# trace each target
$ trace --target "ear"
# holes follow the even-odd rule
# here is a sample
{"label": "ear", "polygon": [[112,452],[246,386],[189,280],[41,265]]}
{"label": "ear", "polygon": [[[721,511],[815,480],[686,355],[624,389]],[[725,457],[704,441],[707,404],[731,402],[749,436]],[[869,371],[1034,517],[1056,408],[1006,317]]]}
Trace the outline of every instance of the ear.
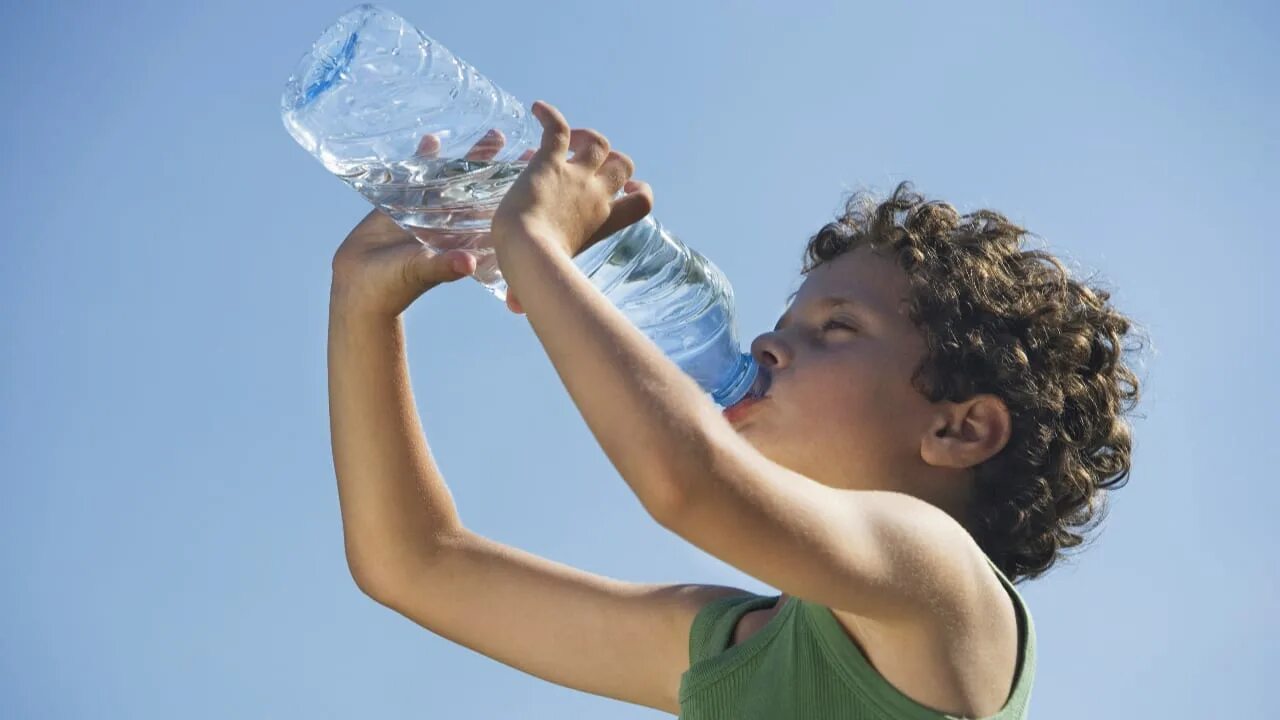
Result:
{"label": "ear", "polygon": [[998,396],[983,394],[959,403],[943,403],[943,409],[936,417],[922,441],[921,456],[930,465],[961,469],[978,465],[1001,451],[1011,436],[1011,416],[1004,402]]}

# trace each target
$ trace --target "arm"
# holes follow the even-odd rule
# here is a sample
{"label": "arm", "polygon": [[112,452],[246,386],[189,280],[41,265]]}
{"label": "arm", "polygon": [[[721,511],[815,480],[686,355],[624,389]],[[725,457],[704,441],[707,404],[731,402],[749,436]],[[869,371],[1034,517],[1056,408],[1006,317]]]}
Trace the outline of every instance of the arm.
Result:
{"label": "arm", "polygon": [[588,572],[464,531],[422,562],[401,569],[394,584],[384,585],[375,599],[431,632],[516,669],[564,687],[678,714],[681,675],[690,667],[689,640],[693,619],[701,608],[716,598],[747,594],[746,590],[716,585],[632,583]]}
{"label": "arm", "polygon": [[[332,439],[349,568],[363,592],[435,633],[538,677],[566,686],[677,713],[679,681],[688,664],[688,638],[693,617],[709,600],[745,591],[718,586],[632,584],[593,575],[492,542],[463,528],[441,474],[433,461],[416,414],[406,360],[401,313],[415,299],[437,284],[455,281],[474,271],[475,258],[462,251],[425,255],[419,241],[375,209],[348,236],[334,256],[329,331],[329,372]],[[495,146],[474,149],[469,159],[486,160]]]}
{"label": "arm", "polygon": [[433,458],[415,409],[405,355],[405,340],[401,317],[358,313],[348,308],[340,285],[335,283],[330,305],[328,363],[331,438],[348,565],[357,584],[366,591],[376,590],[388,573],[435,551],[442,541],[461,531],[462,526],[450,493]]}
{"label": "arm", "polygon": [[347,312],[338,292],[332,302],[329,335],[329,371],[334,459],[337,471],[348,562],[358,585],[367,595],[436,634],[503,663],[556,684],[677,714],[680,677],[689,666],[689,634],[694,616],[708,601],[746,591],[723,586],[630,583],[582,571],[484,538],[463,528],[441,474],[433,461],[416,414],[404,352],[404,336],[400,318]]}
{"label": "arm", "polygon": [[677,503],[710,464],[711,439],[719,432],[734,432],[713,401],[599,292],[566,255],[538,237],[501,245],[498,256],[509,285],[516,290],[529,322],[570,395],[603,451],[651,515],[658,519]]}
{"label": "arm", "polygon": [[968,603],[976,580],[990,575],[978,547],[965,530],[942,510],[905,494],[832,488],[770,461],[741,438],[706,394],[592,285],[567,256],[536,240],[509,243],[500,259],[509,282],[518,292],[527,316],[570,395],[604,451],[656,521],[708,553],[771,586],[808,601],[870,617],[898,619],[931,608],[941,597]]}
{"label": "arm", "polygon": [[785,592],[831,608],[886,619],[934,611],[939,600],[970,602],[977,587],[989,589],[993,580],[977,545],[961,526],[939,509],[901,493],[853,491],[829,487],[770,461],[738,435],[709,397],[593,286],[571,261],[608,211],[610,199],[631,173],[630,159],[610,149],[607,140],[593,130],[571,130],[558,111],[544,104],[534,109],[545,130],[541,146],[499,207],[493,226],[498,261],[552,363],[599,444],[637,496],[657,521],[714,556]]}
{"label": "arm", "polygon": [[[476,258],[465,251],[426,252],[421,242],[377,208],[369,213],[348,235],[334,255],[329,319],[328,370],[332,448],[338,484],[348,565],[358,585],[367,591],[377,586],[385,574],[395,579],[396,570],[434,552],[442,540],[458,533],[462,527],[451,496],[432,457],[415,410],[405,355],[405,340],[400,314],[416,299],[434,287],[463,278],[475,272]],[[478,162],[493,159],[506,142],[500,132],[491,131],[467,153],[466,159]],[[430,133],[422,138],[417,150],[420,157],[437,157],[440,139]]]}

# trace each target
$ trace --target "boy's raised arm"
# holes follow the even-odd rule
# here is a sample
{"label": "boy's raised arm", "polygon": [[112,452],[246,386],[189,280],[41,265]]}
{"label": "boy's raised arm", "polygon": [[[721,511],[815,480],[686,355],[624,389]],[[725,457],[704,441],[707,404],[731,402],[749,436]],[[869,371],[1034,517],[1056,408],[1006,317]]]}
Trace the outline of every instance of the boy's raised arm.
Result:
{"label": "boy's raised arm", "polygon": [[429,449],[415,408],[405,354],[405,339],[401,317],[361,313],[347,305],[341,288],[335,285],[330,307],[328,350],[328,372],[332,452],[338,487],[347,560],[355,582],[367,593],[376,593],[397,569],[418,563],[421,556],[431,554],[443,540],[463,529],[454,502]]}
{"label": "boy's raised arm", "polygon": [[[356,228],[335,257],[329,321],[328,362],[333,455],[338,484],[348,565],[363,593],[437,635],[522,671],[560,685],[677,714],[681,675],[689,666],[689,634],[694,615],[712,599],[745,592],[724,586],[630,583],[583,571],[489,540],[465,529],[424,437],[413,399],[400,314],[408,303],[433,285],[462,278],[467,273],[446,269],[459,253],[430,256],[419,270],[396,265],[396,256],[418,258],[419,243],[377,210]],[[403,278],[415,278],[407,287],[398,285]],[[474,258],[468,258],[466,271],[474,270]]]}

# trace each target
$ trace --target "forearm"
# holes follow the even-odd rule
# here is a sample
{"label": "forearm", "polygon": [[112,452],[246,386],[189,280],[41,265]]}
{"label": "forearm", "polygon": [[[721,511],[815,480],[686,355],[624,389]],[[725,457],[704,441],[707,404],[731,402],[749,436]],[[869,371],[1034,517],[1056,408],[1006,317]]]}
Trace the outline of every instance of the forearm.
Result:
{"label": "forearm", "polygon": [[498,254],[510,287],[517,293],[527,317],[569,393],[602,449],[651,515],[656,517],[682,499],[692,484],[705,476],[725,434],[733,432],[720,410],[695,381],[686,374],[602,295],[566,256],[539,246],[537,242],[508,241]]}
{"label": "forearm", "polygon": [[352,314],[344,305],[340,288],[335,286],[331,296],[328,344],[328,373],[332,451],[338,486],[347,561],[358,583],[375,583],[398,568],[408,567],[439,546],[439,542],[462,529],[452,498],[427,444],[415,407],[406,358],[404,333],[401,318]]}

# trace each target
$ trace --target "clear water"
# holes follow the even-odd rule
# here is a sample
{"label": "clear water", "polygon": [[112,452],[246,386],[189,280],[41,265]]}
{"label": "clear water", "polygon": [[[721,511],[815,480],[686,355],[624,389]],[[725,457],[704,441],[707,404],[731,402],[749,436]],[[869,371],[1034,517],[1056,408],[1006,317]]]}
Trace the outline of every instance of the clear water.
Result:
{"label": "clear water", "polygon": [[[755,379],[755,362],[739,351],[733,312],[732,288],[719,270],[704,257],[683,244],[650,216],[598,243],[574,259],[595,286],[672,359],[705,388],[716,401],[727,405],[737,401]],[[503,301],[507,291],[490,242],[490,221],[502,198],[527,163],[418,159],[412,161],[356,167],[339,177],[434,250],[467,249],[478,259],[475,280]]]}
{"label": "clear water", "polygon": [[[385,8],[367,4],[353,8],[333,23],[301,58],[281,97],[282,121],[295,140],[334,174],[435,250],[466,249],[478,258],[475,280],[503,301],[507,290],[488,235],[493,214],[519,173],[528,165],[516,159],[539,143],[542,128],[525,106],[403,18]],[[670,234],[653,217],[647,217],[579,254],[574,261],[599,289],[640,329],[719,403],[728,406],[745,395],[757,372],[753,359],[738,348],[732,289],[718,268]],[[500,130],[507,142],[491,161],[461,160],[490,129]],[[418,142],[430,132],[441,142],[436,158],[417,157]]]}
{"label": "clear water", "polygon": [[474,278],[501,300],[506,300],[506,285],[498,268],[489,235],[492,217],[506,192],[522,170],[527,166],[527,162],[497,162],[417,158],[401,162],[360,164],[346,169],[339,177],[426,245],[440,252],[455,249],[467,249],[477,258],[477,268]]}

